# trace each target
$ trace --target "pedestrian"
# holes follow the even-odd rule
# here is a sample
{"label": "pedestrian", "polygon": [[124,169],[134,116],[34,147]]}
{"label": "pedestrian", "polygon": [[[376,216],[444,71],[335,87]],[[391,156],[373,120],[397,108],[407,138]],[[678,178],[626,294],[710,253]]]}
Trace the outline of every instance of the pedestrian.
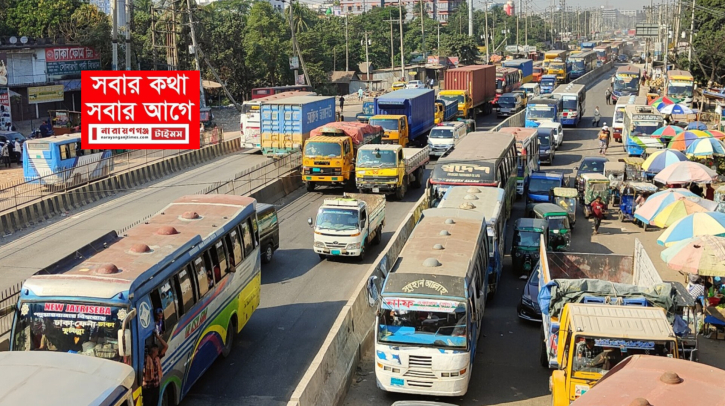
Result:
{"label": "pedestrian", "polygon": [[15,152],[18,165],[18,166],[22,166],[22,145],[18,139],[16,139],[14,145],[15,143]]}
{"label": "pedestrian", "polygon": [[609,105],[611,104],[611,94],[612,94],[609,88],[608,87],[605,91],[605,94],[606,104]]}
{"label": "pedestrian", "polygon": [[52,131],[52,127],[49,125],[47,120],[45,120],[39,129],[40,131],[41,137],[47,137],[51,135]]}
{"label": "pedestrian", "polygon": [[602,201],[601,196],[597,196],[595,200],[591,204],[591,210],[594,217],[594,230],[593,234],[598,234],[598,231],[601,224],[601,220],[603,219],[606,206]]}
{"label": "pedestrian", "polygon": [[593,120],[593,127],[598,127],[600,122],[601,115],[598,106],[595,107],[595,108]]}
{"label": "pedestrian", "polygon": [[364,92],[362,88],[359,88],[358,91],[358,97],[359,101],[362,101],[363,99]]}
{"label": "pedestrian", "polygon": [[10,163],[9,146],[9,142],[7,142],[3,144],[1,152],[3,161],[5,165],[6,168],[10,168]]}
{"label": "pedestrian", "polygon": [[689,190],[694,194],[699,197],[702,197],[703,193],[703,189],[696,183],[695,184],[694,182],[690,184]]}
{"label": "pedestrian", "polygon": [[709,200],[714,200],[714,195],[715,191],[711,184],[706,184],[705,198]]}
{"label": "pedestrian", "polygon": [[433,89],[434,85],[434,80],[432,77],[429,82],[429,85],[430,89]]}
{"label": "pedestrian", "polygon": [[155,405],[159,404],[159,391],[161,379],[163,374],[161,364],[161,359],[165,356],[168,346],[158,333],[154,333],[158,343],[154,343],[149,346],[146,354],[143,375],[143,385],[142,394],[144,404]]}
{"label": "pedestrian", "polygon": [[610,133],[608,127],[604,125],[598,135],[598,137],[600,144],[600,149],[599,151],[600,155],[606,155],[606,152],[608,148]]}
{"label": "pedestrian", "polygon": [[339,99],[340,111],[343,112],[344,108],[344,102],[345,100],[343,96],[341,95]]}

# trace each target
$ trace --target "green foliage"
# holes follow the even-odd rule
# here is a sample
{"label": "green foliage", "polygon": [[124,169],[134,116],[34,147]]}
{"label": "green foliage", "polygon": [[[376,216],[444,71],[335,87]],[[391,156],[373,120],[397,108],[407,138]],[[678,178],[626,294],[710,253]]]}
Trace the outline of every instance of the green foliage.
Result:
{"label": "green foliage", "polygon": [[[695,24],[696,34],[693,38],[694,52],[693,59],[690,63],[689,70],[703,84],[710,82],[723,83],[722,79],[725,75],[725,30],[725,15],[720,11],[725,10],[725,0],[699,0],[697,4],[700,8],[695,11]],[[718,11],[720,13],[710,13],[705,9]]]}
{"label": "green foliage", "polygon": [[60,25],[68,21],[81,4],[79,0],[4,0],[8,7],[5,12],[4,24],[7,30],[16,35],[34,37],[47,37],[56,40],[62,37]]}
{"label": "green foliage", "polygon": [[479,54],[475,40],[467,35],[453,34],[455,35],[450,35],[445,38],[445,43],[442,38],[441,47],[446,49],[448,55],[453,55],[458,57],[461,64],[474,64]]}

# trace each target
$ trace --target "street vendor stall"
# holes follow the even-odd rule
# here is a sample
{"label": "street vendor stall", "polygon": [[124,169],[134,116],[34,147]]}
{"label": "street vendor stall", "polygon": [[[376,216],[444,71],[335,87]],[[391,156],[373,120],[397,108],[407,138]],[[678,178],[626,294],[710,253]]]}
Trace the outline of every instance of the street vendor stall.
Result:
{"label": "street vendor stall", "polygon": [[78,127],[81,125],[81,112],[65,110],[49,110],[48,112],[54,136],[68,134],[79,131]]}

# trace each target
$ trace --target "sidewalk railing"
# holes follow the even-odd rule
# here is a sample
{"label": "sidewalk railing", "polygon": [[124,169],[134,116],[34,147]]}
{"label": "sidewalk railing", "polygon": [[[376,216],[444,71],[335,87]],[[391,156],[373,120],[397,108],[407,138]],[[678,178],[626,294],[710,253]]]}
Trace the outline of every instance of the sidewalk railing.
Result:
{"label": "sidewalk railing", "polygon": [[22,282],[14,285],[0,292],[0,336],[1,336],[7,333],[11,330],[12,326],[14,311],[14,306],[17,302],[22,286]]}

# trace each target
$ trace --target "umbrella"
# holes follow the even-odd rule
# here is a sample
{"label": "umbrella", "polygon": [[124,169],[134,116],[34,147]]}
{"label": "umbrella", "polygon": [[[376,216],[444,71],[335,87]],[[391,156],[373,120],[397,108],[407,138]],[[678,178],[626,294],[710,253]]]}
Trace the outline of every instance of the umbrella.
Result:
{"label": "umbrella", "polygon": [[689,131],[685,131],[675,136],[671,139],[669,143],[668,148],[677,150],[681,151],[685,151],[690,144],[695,140],[699,138],[707,138],[711,136],[703,131],[697,130],[691,130]]}
{"label": "umbrella", "polygon": [[661,257],[671,269],[682,271],[705,276],[725,276],[725,237],[720,237],[708,235],[681,241],[662,251]]}
{"label": "umbrella", "polygon": [[672,98],[665,96],[661,97],[659,97],[653,100],[648,104],[650,105],[654,105],[658,103],[663,103],[666,105],[670,105],[680,103],[678,102],[682,101],[676,98]]}
{"label": "umbrella", "polygon": [[652,136],[669,137],[673,137],[685,131],[683,129],[676,126],[671,125],[667,125],[659,128],[653,132]]}
{"label": "umbrella", "polygon": [[655,193],[648,197],[644,204],[635,210],[634,217],[646,224],[650,224],[652,220],[661,210],[680,199],[690,197],[697,197],[695,194],[685,189],[668,189],[666,190]]}
{"label": "umbrella", "polygon": [[648,172],[657,173],[666,167],[677,162],[683,161],[687,161],[687,157],[679,151],[675,150],[658,150],[647,157],[647,158],[642,165],[642,169]]}
{"label": "umbrella", "polygon": [[717,206],[716,202],[696,197],[686,197],[677,200],[663,208],[652,220],[650,223],[658,227],[663,228],[668,227],[676,221],[692,213],[706,212],[713,211]]}
{"label": "umbrella", "polygon": [[692,122],[691,122],[687,125],[686,130],[703,130],[703,131],[708,129],[706,124],[700,121],[694,121]]}
{"label": "umbrella", "polygon": [[662,114],[677,115],[692,114],[695,112],[688,107],[677,104],[672,104],[670,105],[664,105],[666,106],[661,105],[658,109]]}
{"label": "umbrella", "polygon": [[717,176],[716,172],[702,164],[696,162],[682,161],[668,166],[661,171],[655,176],[654,180],[663,184],[677,184],[700,183],[711,183],[714,177]]}
{"label": "umbrella", "polygon": [[701,138],[696,140],[695,140],[687,147],[686,151],[687,157],[709,157],[715,155],[725,155],[725,147],[721,141],[714,138]]}
{"label": "umbrella", "polygon": [[725,133],[721,131],[715,130],[707,130],[703,132],[710,134],[713,138],[719,139],[721,140],[725,138]]}
{"label": "umbrella", "polygon": [[725,233],[725,213],[713,212],[704,212],[702,213],[694,213],[682,218],[674,223],[661,234],[657,241],[659,245],[669,247],[678,242],[691,238],[707,235],[716,235]]}

